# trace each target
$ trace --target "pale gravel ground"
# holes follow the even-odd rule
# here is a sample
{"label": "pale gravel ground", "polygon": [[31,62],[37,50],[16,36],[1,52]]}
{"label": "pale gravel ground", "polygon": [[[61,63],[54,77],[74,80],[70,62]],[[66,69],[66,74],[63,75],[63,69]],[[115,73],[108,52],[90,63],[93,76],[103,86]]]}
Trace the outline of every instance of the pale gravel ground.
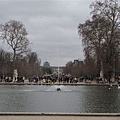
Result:
{"label": "pale gravel ground", "polygon": [[2,116],[4,115],[0,116],[0,120],[120,120],[120,117],[93,117],[85,116],[87,117],[79,116]]}

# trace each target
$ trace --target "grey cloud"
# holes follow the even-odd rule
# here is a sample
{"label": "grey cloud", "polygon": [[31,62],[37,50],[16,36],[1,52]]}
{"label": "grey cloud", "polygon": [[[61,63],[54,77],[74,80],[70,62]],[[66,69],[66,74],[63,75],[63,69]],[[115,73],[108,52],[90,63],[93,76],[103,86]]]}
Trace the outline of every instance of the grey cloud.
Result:
{"label": "grey cloud", "polygon": [[[31,47],[33,51],[37,52],[43,63],[46,59],[52,64],[50,65],[64,65],[69,61],[79,58],[84,59],[82,46],[81,41],[79,38],[77,28],[79,24],[89,18],[90,12],[89,5],[96,0],[3,0],[5,1],[0,1],[0,13],[1,17],[0,22],[4,23],[12,19],[20,21],[26,26],[26,30],[28,31],[28,37],[31,43]],[[59,55],[59,61],[58,58],[58,53]],[[7,49],[7,47],[4,48]],[[59,53],[57,51],[58,49]]]}

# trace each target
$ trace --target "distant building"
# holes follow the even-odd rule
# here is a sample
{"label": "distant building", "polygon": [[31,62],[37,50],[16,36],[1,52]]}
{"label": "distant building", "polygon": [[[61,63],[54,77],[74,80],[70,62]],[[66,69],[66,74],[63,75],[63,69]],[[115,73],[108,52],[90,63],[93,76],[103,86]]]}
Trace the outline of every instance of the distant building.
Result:
{"label": "distant building", "polygon": [[49,68],[50,69],[52,73],[53,74],[58,75],[58,71],[60,75],[61,74],[63,73],[63,68],[65,67],[59,67],[58,69],[58,66],[50,66],[50,63],[47,61],[45,61],[43,65],[43,68],[47,68],[44,70],[48,70],[46,71],[47,73]]}
{"label": "distant building", "polygon": [[73,63],[74,66],[79,66],[79,60],[75,59]]}
{"label": "distant building", "polygon": [[43,67],[46,68],[50,68],[50,63],[46,61],[45,63],[44,61]]}
{"label": "distant building", "polygon": [[75,59],[73,63],[74,66],[82,66],[83,65],[83,61],[77,60],[79,59]]}
{"label": "distant building", "polygon": [[62,74],[63,72],[64,67],[60,67],[58,68],[57,66],[53,66],[51,67],[52,71],[52,74],[56,74],[57,75],[59,71],[59,74]]}

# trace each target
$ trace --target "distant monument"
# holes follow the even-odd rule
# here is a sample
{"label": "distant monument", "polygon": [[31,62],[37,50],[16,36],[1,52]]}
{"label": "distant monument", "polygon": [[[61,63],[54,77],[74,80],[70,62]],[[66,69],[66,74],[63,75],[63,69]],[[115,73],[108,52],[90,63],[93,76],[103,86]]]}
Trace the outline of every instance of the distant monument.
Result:
{"label": "distant monument", "polygon": [[50,68],[50,63],[46,61],[45,63],[44,61],[43,67],[46,68]]}

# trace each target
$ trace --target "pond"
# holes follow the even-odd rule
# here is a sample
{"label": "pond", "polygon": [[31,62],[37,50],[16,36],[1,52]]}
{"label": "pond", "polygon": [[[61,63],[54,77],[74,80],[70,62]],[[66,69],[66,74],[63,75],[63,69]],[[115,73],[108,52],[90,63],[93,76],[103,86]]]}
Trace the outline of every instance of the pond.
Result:
{"label": "pond", "polygon": [[[120,88],[119,90],[117,86],[111,86],[113,87],[107,86],[67,86],[59,85],[61,86],[53,85],[26,85],[0,85],[0,112],[50,112],[69,113],[120,113]],[[56,88],[60,88],[59,92]]]}

